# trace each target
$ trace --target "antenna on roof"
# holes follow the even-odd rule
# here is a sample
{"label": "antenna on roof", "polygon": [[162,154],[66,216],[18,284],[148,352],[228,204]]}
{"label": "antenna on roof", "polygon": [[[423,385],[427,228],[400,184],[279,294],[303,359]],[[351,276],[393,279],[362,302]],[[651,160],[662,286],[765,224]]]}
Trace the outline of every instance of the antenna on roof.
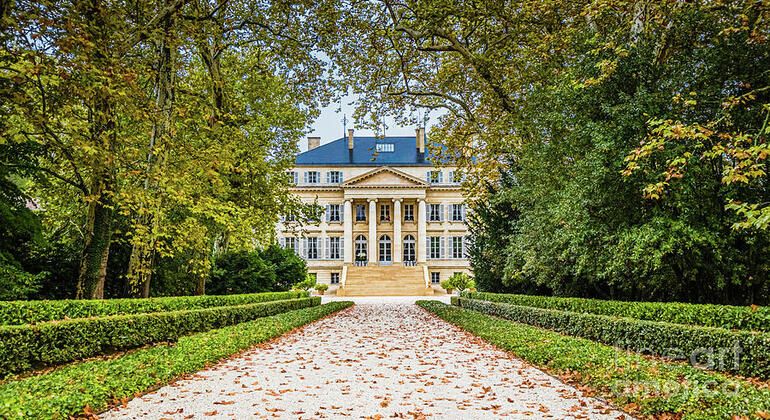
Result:
{"label": "antenna on roof", "polygon": [[346,114],[343,114],[343,121],[342,119],[343,125],[343,138],[345,137],[347,132],[346,125],[347,121]]}

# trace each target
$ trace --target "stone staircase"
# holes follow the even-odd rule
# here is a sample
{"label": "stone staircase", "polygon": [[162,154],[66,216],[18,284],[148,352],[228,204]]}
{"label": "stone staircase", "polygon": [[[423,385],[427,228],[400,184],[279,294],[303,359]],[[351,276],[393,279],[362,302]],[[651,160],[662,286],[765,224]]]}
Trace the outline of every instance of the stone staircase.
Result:
{"label": "stone staircase", "polygon": [[365,266],[367,267],[352,266],[346,267],[345,287],[337,290],[337,296],[424,296],[433,294],[433,289],[425,287],[423,266],[416,266],[408,267],[400,265],[378,266]]}

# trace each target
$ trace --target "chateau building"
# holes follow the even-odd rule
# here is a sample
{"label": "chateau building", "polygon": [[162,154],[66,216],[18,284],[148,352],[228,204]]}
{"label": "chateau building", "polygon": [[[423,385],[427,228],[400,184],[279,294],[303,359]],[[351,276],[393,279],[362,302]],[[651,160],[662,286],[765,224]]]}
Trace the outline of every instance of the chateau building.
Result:
{"label": "chateau building", "polygon": [[415,137],[356,137],[353,130],[348,130],[347,136],[321,146],[319,137],[308,137],[308,150],[298,155],[291,174],[295,184],[293,191],[303,202],[320,204],[325,211],[319,223],[310,225],[297,223],[292,217],[283,217],[278,227],[279,240],[282,246],[293,249],[307,261],[309,272],[317,277],[318,282],[330,284],[329,292],[344,296],[363,295],[422,295],[445,292],[439,286],[440,282],[457,272],[470,272],[466,254],[467,244],[466,208],[460,188],[461,176],[455,167],[433,165],[434,158],[426,152],[424,128],[417,128]]}

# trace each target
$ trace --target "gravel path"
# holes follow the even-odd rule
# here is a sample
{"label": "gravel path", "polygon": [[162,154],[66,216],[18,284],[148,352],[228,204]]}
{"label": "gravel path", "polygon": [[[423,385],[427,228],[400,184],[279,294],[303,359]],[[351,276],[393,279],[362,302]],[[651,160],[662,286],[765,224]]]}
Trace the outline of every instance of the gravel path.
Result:
{"label": "gravel path", "polygon": [[104,414],[105,418],[306,418],[422,418],[426,417],[449,418],[533,417],[542,418],[630,418],[601,401],[583,395],[575,389],[413,305],[403,304],[359,304],[354,307],[257,348],[202,372],[129,402],[127,406]]}

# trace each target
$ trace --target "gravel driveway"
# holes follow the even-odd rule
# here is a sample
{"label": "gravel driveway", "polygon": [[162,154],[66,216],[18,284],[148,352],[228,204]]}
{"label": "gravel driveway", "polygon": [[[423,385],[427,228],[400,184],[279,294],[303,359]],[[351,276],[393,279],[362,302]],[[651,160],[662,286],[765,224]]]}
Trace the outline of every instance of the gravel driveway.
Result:
{"label": "gravel driveway", "polygon": [[107,418],[297,418],[422,418],[426,417],[449,418],[533,417],[540,418],[630,418],[601,401],[582,396],[580,392],[471,335],[431,315],[413,304],[393,303],[361,303],[336,315],[322,320],[190,377],[133,400],[126,407],[103,414]]}

